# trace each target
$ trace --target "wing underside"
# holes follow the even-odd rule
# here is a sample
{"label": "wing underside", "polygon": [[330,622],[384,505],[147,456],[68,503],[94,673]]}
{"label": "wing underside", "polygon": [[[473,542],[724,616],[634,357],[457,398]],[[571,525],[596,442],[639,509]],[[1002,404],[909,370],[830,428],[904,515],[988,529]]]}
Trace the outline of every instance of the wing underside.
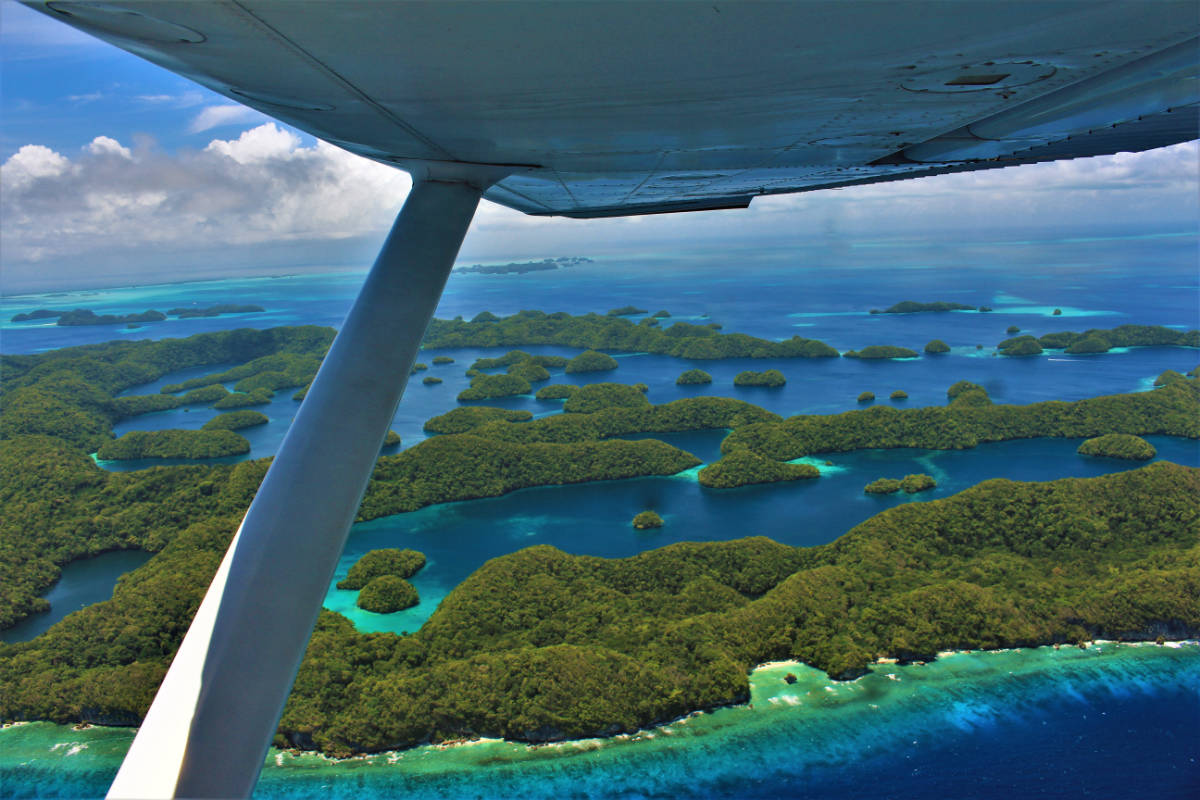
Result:
{"label": "wing underside", "polygon": [[1024,2],[597,3],[481,2],[181,2],[49,2],[34,7],[361,156],[415,171],[432,162],[502,165],[512,173],[486,193],[489,200],[532,214],[584,217],[745,206],[753,197],[1156,147],[1198,137],[1196,10],[1191,2],[1132,3]]}

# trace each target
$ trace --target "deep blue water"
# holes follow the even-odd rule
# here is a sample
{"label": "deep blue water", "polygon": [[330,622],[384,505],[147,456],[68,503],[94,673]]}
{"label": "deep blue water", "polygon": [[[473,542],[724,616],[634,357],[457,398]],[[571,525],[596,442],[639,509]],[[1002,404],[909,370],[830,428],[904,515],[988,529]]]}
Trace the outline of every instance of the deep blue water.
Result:
{"label": "deep blue water", "polygon": [[[908,392],[907,407],[945,403],[945,388],[961,378],[983,384],[996,402],[1019,403],[1145,390],[1164,369],[1188,370],[1200,360],[1195,348],[1139,348],[1096,356],[1010,359],[991,355],[1010,324],[1034,334],[1131,323],[1200,327],[1197,236],[1191,233],[1170,236],[922,243],[905,241],[845,243],[806,249],[642,256],[520,276],[454,275],[438,313],[442,317],[533,308],[581,313],[630,304],[769,338],[812,336],[843,350],[873,344],[899,344],[917,349],[934,337],[952,344],[953,353],[892,363],[846,359],[692,362],[644,354],[620,354],[617,371],[581,376],[554,375],[550,382],[645,382],[653,403],[706,393],[738,397],[782,414],[833,413],[858,407],[859,392]],[[1015,682],[1000,655],[946,660],[937,689],[895,700],[896,714],[872,716],[870,681],[863,701],[794,720],[757,722],[733,710],[688,721],[696,735],[625,742],[619,747],[522,749],[514,756],[502,745],[417,751],[392,759],[331,764],[307,757],[266,772],[260,789],[268,796],[550,797],[1007,797],[1015,791],[1034,796],[1193,797],[1198,787],[1200,651],[1193,647],[1158,657],[1143,652],[1112,663],[1069,661]],[[368,548],[414,546],[430,559],[414,580],[423,602],[399,615],[373,615],[353,607],[354,594],[331,589],[326,602],[365,630],[415,630],[450,589],[486,559],[534,544],[552,544],[570,552],[619,557],[680,540],[715,540],[762,534],[797,546],[827,542],[885,507],[945,497],[988,478],[1035,480],[1104,474],[1134,465],[1076,455],[1077,440],[1031,440],[984,445],[968,451],[866,451],[815,460],[824,473],[817,480],[718,492],[701,489],[691,475],[525,490],[502,497],[444,505],[354,526],[338,575]],[[5,298],[0,305],[4,353],[30,352],[113,339],[177,336],[246,325],[339,324],[361,279],[359,273],[203,282]],[[37,735],[59,744],[79,739],[102,761],[77,774],[61,746],[51,761],[0,759],[0,794],[35,796],[100,794],[127,742],[123,732],[37,728]],[[38,308],[92,308],[103,314],[194,304],[253,301],[268,309],[262,313],[150,324],[134,329],[8,323],[13,314]],[[423,439],[422,422],[453,407],[473,358],[503,351],[464,349],[427,353],[452,355],[457,362],[418,374],[443,377],[443,385],[411,384],[392,425],[407,447]],[[274,453],[297,407],[286,389],[264,411],[271,423],[244,431],[256,458]],[[218,412],[202,405],[126,420],[116,431],[200,426]],[[871,316],[868,311],[906,299],[992,305],[995,312]],[[867,497],[861,488],[876,477],[934,474],[938,489],[915,496]],[[735,389],[731,378],[742,369],[781,368],[789,382],[780,390]],[[723,431],[658,436],[708,461],[716,457]],[[1151,436],[1161,458],[1200,466],[1198,443]],[[645,508],[657,509],[667,524],[657,531],[634,532],[629,519]],[[489,403],[555,414],[561,405],[524,396]],[[697,366],[715,376],[710,387],[675,387],[677,374]],[[156,392],[161,385],[223,369],[217,366],[178,373],[126,393]],[[104,600],[122,569],[86,581]],[[53,610],[36,622],[47,625],[75,606],[50,594]],[[53,592],[75,590],[72,564]],[[101,465],[111,469],[141,469],[163,461]],[[531,352],[575,354],[565,348],[527,347]]]}

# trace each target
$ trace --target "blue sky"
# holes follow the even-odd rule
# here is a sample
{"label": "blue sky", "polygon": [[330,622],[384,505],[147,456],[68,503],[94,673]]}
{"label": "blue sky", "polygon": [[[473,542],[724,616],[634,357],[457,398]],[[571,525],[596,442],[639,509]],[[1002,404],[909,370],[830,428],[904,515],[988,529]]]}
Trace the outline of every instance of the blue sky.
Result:
{"label": "blue sky", "polygon": [[[360,159],[8,0],[0,0],[0,270],[0,291],[10,294],[52,287],[76,287],[205,277],[368,266],[409,188],[407,175]],[[587,221],[532,218],[485,202],[463,248],[460,261],[481,261],[658,251],[686,246],[736,250],[766,244],[802,246],[807,239],[956,235],[978,231],[993,236],[1004,231],[1195,231],[1200,217],[1198,150],[1195,142],[1155,151],[756,200],[750,210]]]}

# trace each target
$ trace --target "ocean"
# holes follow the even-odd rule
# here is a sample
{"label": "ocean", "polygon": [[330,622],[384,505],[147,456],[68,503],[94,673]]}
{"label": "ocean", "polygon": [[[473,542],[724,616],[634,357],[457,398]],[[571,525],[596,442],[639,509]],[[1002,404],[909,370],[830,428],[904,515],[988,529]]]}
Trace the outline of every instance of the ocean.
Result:
{"label": "ocean", "polygon": [[[265,797],[649,797],[995,797],[1006,796],[1185,797],[1200,791],[1200,645],[1173,646],[1104,646],[948,655],[924,666],[882,667],[855,682],[838,684],[799,664],[757,669],[751,705],[702,714],[637,736],[535,747],[499,742],[426,748],[341,762],[272,752],[257,793]],[[963,378],[983,385],[996,402],[1023,403],[1149,390],[1160,372],[1194,368],[1200,352],[1184,348],[1131,348],[1100,355],[1009,358],[992,355],[1011,324],[1031,334],[1155,323],[1183,330],[1200,326],[1200,280],[1194,231],[1147,236],[1039,239],[1018,235],[992,241],[878,241],[822,243],[799,248],[641,255],[518,275],[453,274],[437,316],[508,314],[525,308],[582,313],[629,305],[772,339],[816,337],[842,350],[891,343],[918,350],[935,337],[953,347],[943,356],[880,362],[851,359],[690,361],[641,353],[619,353],[616,372],[553,377],[551,382],[644,382],[655,404],[702,393],[738,397],[781,414],[834,413],[858,407],[859,392],[874,391],[877,403],[912,407],[944,403],[946,387]],[[497,498],[439,505],[354,526],[335,582],[365,550],[414,546],[429,557],[414,581],[422,603],[398,614],[377,615],[355,608],[353,594],[330,587],[325,607],[346,614],[360,630],[404,632],[418,628],[445,594],[487,559],[535,544],[551,544],[573,553],[619,557],[682,540],[718,540],[761,534],[792,545],[820,545],[893,504],[941,499],[989,478],[1036,480],[1104,474],[1130,465],[1076,455],[1077,439],[991,443],[967,451],[875,450],[818,458],[819,480],[717,492],[700,488],[692,471],[675,476],[523,490]],[[118,338],[177,337],[234,327],[340,323],[363,274],[349,272],[153,285],[6,297],[0,302],[4,353],[27,353]],[[128,730],[31,724],[0,730],[0,794],[7,796],[101,796],[131,738]],[[52,610],[0,634],[5,642],[31,639],[74,608],[107,598],[118,576],[141,563],[131,554],[70,564],[49,596]],[[444,378],[439,386],[411,382],[393,424],[405,449],[424,439],[423,421],[455,406],[472,360],[504,349],[431,350],[456,360],[420,374]],[[123,326],[70,327],[8,321],[14,314],[44,308],[126,313],[219,303],[261,304],[264,312]],[[264,411],[272,422],[246,431],[255,458],[273,454],[297,405],[285,389]],[[127,420],[116,431],[202,426],[216,411],[195,406]],[[866,482],[914,472],[934,475],[938,489],[910,497],[863,495]],[[902,299],[992,306],[995,311],[870,315]],[[723,431],[658,436],[709,461],[717,458]],[[779,368],[789,381],[782,389],[734,388],[731,379],[740,370]],[[1149,436],[1163,459],[1200,467],[1197,441]],[[561,404],[520,396],[487,403],[554,414]],[[663,515],[664,528],[634,532],[628,520],[646,507]],[[676,387],[676,375],[695,366],[713,374],[712,386]],[[180,372],[125,393],[138,395],[215,368]],[[105,469],[141,469],[155,462],[100,462]],[[525,346],[529,352],[569,355],[577,350]],[[780,669],[801,679],[785,685]]]}

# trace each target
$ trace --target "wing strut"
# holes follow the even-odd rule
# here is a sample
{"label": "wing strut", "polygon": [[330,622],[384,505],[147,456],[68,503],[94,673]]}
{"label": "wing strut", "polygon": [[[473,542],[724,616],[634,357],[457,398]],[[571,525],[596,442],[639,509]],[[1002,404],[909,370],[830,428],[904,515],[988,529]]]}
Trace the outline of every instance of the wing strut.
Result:
{"label": "wing strut", "polygon": [[344,544],[423,337],[487,181],[417,180],[369,275],[306,396],[215,577],[110,790],[108,798],[225,798],[251,795]]}

